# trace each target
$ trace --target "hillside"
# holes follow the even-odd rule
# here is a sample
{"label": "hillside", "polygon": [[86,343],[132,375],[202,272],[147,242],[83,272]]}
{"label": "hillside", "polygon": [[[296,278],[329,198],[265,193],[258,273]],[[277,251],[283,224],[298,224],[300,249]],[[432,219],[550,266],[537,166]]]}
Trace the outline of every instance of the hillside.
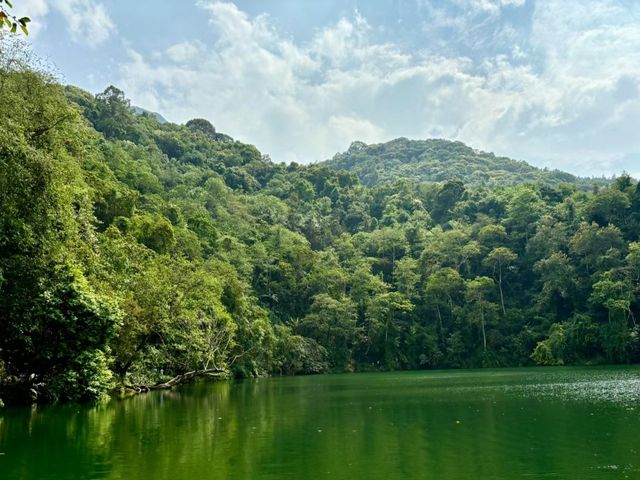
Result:
{"label": "hillside", "polygon": [[[640,187],[626,175],[602,188],[582,192],[576,185],[508,184],[552,175],[522,164],[472,152],[461,144],[440,141],[412,142],[399,140],[383,146],[355,146],[341,159],[375,159],[368,152],[404,151],[403,158],[443,158],[437,164],[462,168],[461,157],[482,165],[495,189],[480,186],[473,175],[437,183],[393,182],[370,187],[360,183],[355,173],[319,165],[276,164],[252,146],[220,133],[205,119],[192,119],[184,125],[160,123],[154,115],[136,115],[124,93],[113,86],[94,96],[15,62],[0,70],[4,107],[0,113],[0,397],[11,402],[99,399],[116,386],[151,385],[186,372],[214,369],[235,376],[429,368],[631,362],[640,360],[639,329],[640,301]],[[397,160],[377,175],[394,180],[404,164]]]}
{"label": "hillside", "polygon": [[392,182],[401,178],[419,182],[438,182],[455,179],[459,179],[468,185],[493,187],[540,182],[549,186],[556,186],[562,183],[571,183],[584,188],[596,184],[605,184],[607,180],[580,178],[566,172],[536,168],[523,161],[518,161],[473,149],[460,142],[439,139],[413,140],[399,138],[386,143],[368,145],[362,142],[354,142],[346,152],[337,154],[331,159],[321,163],[332,169],[344,169],[356,173],[363,184],[371,186]]}
{"label": "hillside", "polygon": [[168,123],[168,121],[160,114],[156,112],[151,111],[138,106],[132,106],[133,113],[137,115],[142,115],[147,114],[152,116],[156,118],[157,122],[161,124]]}

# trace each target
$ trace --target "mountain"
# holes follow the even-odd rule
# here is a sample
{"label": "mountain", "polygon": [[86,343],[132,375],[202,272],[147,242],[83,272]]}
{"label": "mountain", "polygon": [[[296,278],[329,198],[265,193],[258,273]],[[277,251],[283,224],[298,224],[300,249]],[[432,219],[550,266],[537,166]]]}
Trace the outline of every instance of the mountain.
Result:
{"label": "mountain", "polygon": [[132,111],[133,109],[134,114],[139,115],[147,114],[152,116],[159,122],[157,123],[164,124],[169,122],[160,114],[146,109],[138,106],[132,106]]}
{"label": "mountain", "polygon": [[[640,318],[640,186],[625,174],[603,188],[579,191],[580,178],[475,151],[459,143],[436,140],[417,142],[401,139],[380,146],[357,143],[326,165],[276,164],[256,148],[218,132],[208,120],[196,117],[181,125],[160,122],[152,115],[135,115],[125,93],[112,85],[95,96],[76,87],[58,85],[38,72],[0,69],[4,105],[0,112],[0,397],[8,403],[96,400],[120,387],[138,390],[197,374],[258,375],[407,369],[640,362],[640,331],[634,319]],[[431,181],[389,183],[400,176]],[[548,184],[571,181],[556,188]]]}
{"label": "mountain", "polygon": [[388,142],[368,145],[362,142],[353,142],[346,152],[337,154],[331,159],[320,163],[332,169],[352,171],[357,174],[361,182],[368,186],[374,186],[395,181],[401,177],[419,182],[439,182],[454,179],[462,180],[466,185],[495,187],[538,182],[551,186],[556,186],[562,183],[576,184],[583,188],[588,188],[595,184],[603,184],[609,182],[602,178],[595,179],[578,177],[564,171],[541,169],[533,166],[523,161],[519,161],[474,149],[461,142],[440,139],[412,140],[405,138],[399,138]]}

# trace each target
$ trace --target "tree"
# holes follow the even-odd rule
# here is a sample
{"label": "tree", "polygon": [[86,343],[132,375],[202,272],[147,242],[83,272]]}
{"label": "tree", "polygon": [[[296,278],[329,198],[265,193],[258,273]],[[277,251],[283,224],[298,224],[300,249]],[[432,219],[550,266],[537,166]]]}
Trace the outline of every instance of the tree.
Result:
{"label": "tree", "polygon": [[[88,281],[86,271],[99,260],[92,249],[92,206],[87,194],[89,188],[75,153],[82,148],[82,137],[90,133],[78,113],[66,100],[61,89],[49,77],[30,71],[0,69],[4,108],[0,113],[0,278],[0,359],[7,375],[12,378],[22,400],[65,399],[100,398],[111,385],[106,356],[109,341],[118,324],[119,309]],[[32,389],[34,381],[41,386]]]}
{"label": "tree", "polygon": [[352,348],[356,335],[356,307],[349,299],[344,297],[335,299],[324,293],[315,296],[309,312],[300,323],[297,328],[303,335],[315,340],[330,352],[330,363],[332,367],[339,370],[350,369]]}
{"label": "tree", "polygon": [[412,311],[414,307],[408,299],[402,294],[398,292],[387,292],[376,296],[372,301],[367,313],[369,336],[381,353],[384,364],[386,368],[391,369],[397,368],[401,362],[400,356],[402,351],[400,343],[403,330],[402,320]]}
{"label": "tree", "polygon": [[532,359],[539,365],[551,366],[564,365],[564,357],[566,345],[565,338],[565,330],[563,324],[554,323],[551,327],[548,336],[545,340],[538,342],[531,356]]}
{"label": "tree", "polygon": [[635,227],[640,195],[636,181],[624,176],[614,182],[579,179],[563,172],[548,172],[470,149],[458,142],[398,140],[378,145],[357,144],[328,163],[309,165],[274,163],[254,147],[220,134],[206,119],[194,119],[183,125],[159,122],[150,115],[134,115],[123,92],[112,86],[96,97],[75,87],[61,87],[51,75],[31,70],[16,36],[0,44],[0,90],[4,94],[0,122],[0,392],[6,402],[19,390],[29,402],[31,386],[41,398],[96,399],[113,385],[166,385],[212,368],[237,377],[353,370],[526,364],[532,358],[541,363],[627,362],[640,359],[639,329],[635,323],[640,307],[640,256]]}
{"label": "tree", "polygon": [[120,139],[124,139],[128,137],[131,132],[134,121],[134,117],[130,102],[125,96],[123,91],[111,85],[95,97],[95,107],[88,115],[93,124],[96,129],[104,134],[106,138]]}
{"label": "tree", "polygon": [[409,299],[413,298],[416,292],[416,287],[420,277],[419,273],[417,272],[418,262],[414,259],[410,257],[404,257],[396,263],[394,271],[394,278],[398,291],[404,294]]}
{"label": "tree", "polygon": [[561,252],[552,253],[549,257],[536,262],[534,266],[534,271],[539,277],[542,287],[537,297],[537,303],[540,308],[547,308],[555,304],[557,312],[562,310],[561,301],[569,301],[575,291],[575,270],[571,264],[569,257],[565,254]]}
{"label": "tree", "polygon": [[[214,368],[225,371],[233,361],[231,354],[235,346],[235,332],[238,327],[229,313],[229,309],[241,310],[231,292],[233,282],[228,273],[218,267],[215,263],[199,265],[183,260],[174,260],[146,252],[135,245],[127,246],[125,239],[117,238],[105,248],[115,256],[111,271],[106,273],[112,288],[120,299],[123,316],[122,326],[113,345],[115,369],[122,382],[145,384],[161,381],[167,375],[177,375],[194,370]],[[130,280],[124,289],[118,283],[123,274]]]}
{"label": "tree", "polygon": [[404,256],[409,247],[403,232],[396,228],[384,227],[369,234],[368,239],[368,250],[379,259],[379,268],[384,273],[387,278],[391,279],[395,266],[396,261]]}
{"label": "tree", "polygon": [[494,277],[497,276],[498,284],[503,315],[506,314],[502,284],[503,278],[503,270],[510,266],[516,261],[518,257],[513,251],[506,247],[496,247],[487,256],[484,261],[486,265],[492,268]]}
{"label": "tree", "polygon": [[200,118],[196,118],[190,120],[185,124],[187,128],[194,132],[200,132],[213,138],[216,134],[215,128],[208,120]]}
{"label": "tree", "polygon": [[488,299],[495,286],[494,282],[491,278],[482,276],[474,279],[467,282],[466,287],[465,298],[470,304],[472,311],[479,316],[482,336],[483,351],[486,353],[487,349],[486,321],[487,315],[491,312],[493,304]]}
{"label": "tree", "polygon": [[319,254],[317,259],[307,277],[306,282],[310,291],[310,295],[315,295],[321,293],[326,293],[336,298],[346,293],[347,283],[347,272],[339,265],[338,260],[332,251],[328,250]]}
{"label": "tree", "polygon": [[630,200],[628,195],[616,188],[607,188],[600,191],[589,200],[585,206],[584,211],[584,215],[588,222],[594,222],[603,227],[612,224],[622,226],[625,222],[628,208],[630,207]]}
{"label": "tree", "polygon": [[[358,317],[360,324],[364,324],[366,313],[375,297],[380,294],[388,291],[390,287],[378,276],[371,273],[371,267],[363,261],[363,263],[359,263],[353,270],[349,278],[348,289],[350,298],[354,301],[357,307]],[[369,338],[366,332],[364,332],[365,339],[363,339],[363,343],[367,344],[367,349],[370,345]]]}
{"label": "tree", "polygon": [[633,335],[629,328],[629,318],[636,324],[630,307],[633,296],[633,290],[631,284],[624,278],[616,278],[615,272],[605,272],[598,281],[593,284],[589,302],[593,307],[606,309],[607,315],[607,323],[601,326],[601,343],[609,361],[614,362],[628,362]]}
{"label": "tree", "polygon": [[310,338],[292,334],[290,328],[284,325],[275,325],[275,331],[277,340],[274,349],[274,370],[278,373],[285,375],[306,374],[313,374],[326,372],[329,368],[328,359],[328,353],[326,349]]}
{"label": "tree", "polygon": [[427,279],[425,286],[425,299],[427,303],[435,308],[438,318],[441,339],[444,343],[445,327],[442,314],[442,310],[444,307],[448,308],[450,317],[453,317],[454,303],[454,298],[462,293],[464,286],[464,281],[460,274],[455,270],[448,267],[444,267],[431,274]]}
{"label": "tree", "polygon": [[587,273],[593,273],[594,269],[609,268],[618,264],[621,252],[624,245],[624,241],[620,229],[614,225],[609,225],[605,227],[601,227],[595,223],[582,223],[577,231],[571,239],[570,246],[572,253],[581,258],[581,262],[585,266]]}
{"label": "tree", "polygon": [[461,250],[460,261],[458,264],[458,269],[461,271],[466,272],[466,274],[470,274],[473,269],[474,265],[481,256],[483,250],[479,243],[474,240],[470,240],[467,244],[463,246]]}
{"label": "tree", "polygon": [[531,261],[535,262],[547,257],[556,252],[560,252],[567,251],[569,241],[568,226],[547,215],[542,217],[536,228],[536,232],[529,240],[526,245],[526,252]]}
{"label": "tree", "polygon": [[66,266],[58,266],[52,271],[40,272],[36,278],[23,270],[22,274],[25,280],[38,282],[37,288],[16,280],[15,273],[10,271],[0,297],[0,353],[8,375],[17,379],[19,390],[15,394],[23,401],[67,401],[96,400],[104,397],[109,389],[113,386],[105,355],[119,322],[119,312],[115,304],[95,294],[79,272]]}
{"label": "tree", "polygon": [[507,234],[506,230],[503,225],[495,224],[490,224],[481,228],[478,234],[478,240],[480,244],[487,248],[492,249],[502,245],[506,242],[507,238]]}
{"label": "tree", "polygon": [[475,244],[470,244],[470,229],[468,225],[456,222],[452,222],[451,229],[445,230],[440,226],[438,226],[429,231],[426,238],[426,244],[420,258],[420,262],[424,271],[430,273],[443,266],[454,268],[459,271],[464,264],[479,252]]}
{"label": "tree", "polygon": [[535,230],[538,220],[545,210],[545,206],[540,197],[539,193],[528,186],[517,187],[507,204],[507,214],[504,220],[505,225],[512,231],[517,233],[524,241],[528,240]]}
{"label": "tree", "polygon": [[628,266],[630,277],[632,282],[640,288],[640,242],[633,242],[629,244],[629,252],[625,259]]}
{"label": "tree", "polygon": [[634,239],[640,238],[640,182],[637,182],[629,194],[630,200],[629,217],[627,220],[627,230],[628,238]]}
{"label": "tree", "polygon": [[165,218],[160,216],[142,215],[137,215],[132,218],[130,228],[130,232],[137,238],[139,242],[151,249],[159,253],[169,253],[174,246],[176,241],[173,227],[169,221]]}
{"label": "tree", "polygon": [[463,198],[465,191],[464,184],[458,180],[451,180],[442,184],[436,196],[433,207],[430,213],[436,223],[443,223],[449,220],[449,216],[452,210],[459,201]]}
{"label": "tree", "polygon": [[610,323],[618,316],[626,324],[630,318],[633,319],[633,314],[630,308],[633,297],[634,299],[632,284],[625,278],[616,278],[616,271],[610,271],[604,273],[599,280],[592,285],[592,292],[589,299],[592,304],[606,308],[608,316],[608,322]]}

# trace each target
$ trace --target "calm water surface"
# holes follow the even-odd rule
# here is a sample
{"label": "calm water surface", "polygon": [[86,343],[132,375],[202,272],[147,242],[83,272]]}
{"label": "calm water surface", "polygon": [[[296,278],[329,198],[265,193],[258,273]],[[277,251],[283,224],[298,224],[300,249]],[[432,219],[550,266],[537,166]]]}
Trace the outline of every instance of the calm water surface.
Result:
{"label": "calm water surface", "polygon": [[62,406],[37,409],[5,409],[0,412],[0,479],[170,479],[174,480],[225,479],[439,479],[640,479],[640,367],[576,369],[572,368],[387,373],[263,379],[238,382],[202,383],[167,392],[158,392],[97,407]]}

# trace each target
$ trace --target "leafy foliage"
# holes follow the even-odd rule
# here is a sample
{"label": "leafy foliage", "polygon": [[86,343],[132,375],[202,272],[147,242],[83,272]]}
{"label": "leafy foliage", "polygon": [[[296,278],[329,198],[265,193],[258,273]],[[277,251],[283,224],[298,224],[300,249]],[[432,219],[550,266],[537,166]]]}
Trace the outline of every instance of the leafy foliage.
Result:
{"label": "leafy foliage", "polygon": [[439,139],[413,140],[399,138],[386,143],[368,145],[362,142],[353,142],[346,152],[337,154],[331,160],[321,163],[331,168],[355,172],[364,185],[375,186],[385,183],[392,183],[399,178],[409,179],[416,182],[442,182],[450,180],[462,180],[466,185],[491,187],[513,185],[521,183],[540,183],[550,186],[556,187],[563,183],[570,183],[586,188],[594,184],[607,184],[606,179],[583,179],[558,170],[539,169],[522,161],[518,161],[473,149],[460,142]]}
{"label": "leafy foliage", "polygon": [[19,18],[12,14],[10,9],[14,7],[10,0],[0,0],[0,30],[6,26],[12,34],[17,32],[18,27],[24,35],[28,35],[28,24],[32,20],[28,17],[24,16]]}
{"label": "leafy foliage", "polygon": [[[0,383],[6,401],[99,399],[115,385],[158,382],[190,370],[216,368],[241,376],[362,370],[640,361],[637,315],[640,309],[639,184],[625,175],[609,185],[584,191],[585,181],[557,172],[546,172],[443,141],[411,142],[403,139],[380,146],[355,145],[328,165],[276,164],[253,147],[216,132],[210,122],[199,118],[182,125],[159,123],[155,115],[134,115],[125,94],[113,86],[95,96],[74,87],[63,87],[43,73],[5,66],[0,71],[4,107],[0,113]],[[404,159],[421,158],[421,178],[411,173],[419,164],[397,160],[396,167],[384,166],[401,151]],[[356,165],[380,159],[377,177]],[[460,176],[463,167],[474,171]],[[355,171],[332,169],[341,165]]]}

